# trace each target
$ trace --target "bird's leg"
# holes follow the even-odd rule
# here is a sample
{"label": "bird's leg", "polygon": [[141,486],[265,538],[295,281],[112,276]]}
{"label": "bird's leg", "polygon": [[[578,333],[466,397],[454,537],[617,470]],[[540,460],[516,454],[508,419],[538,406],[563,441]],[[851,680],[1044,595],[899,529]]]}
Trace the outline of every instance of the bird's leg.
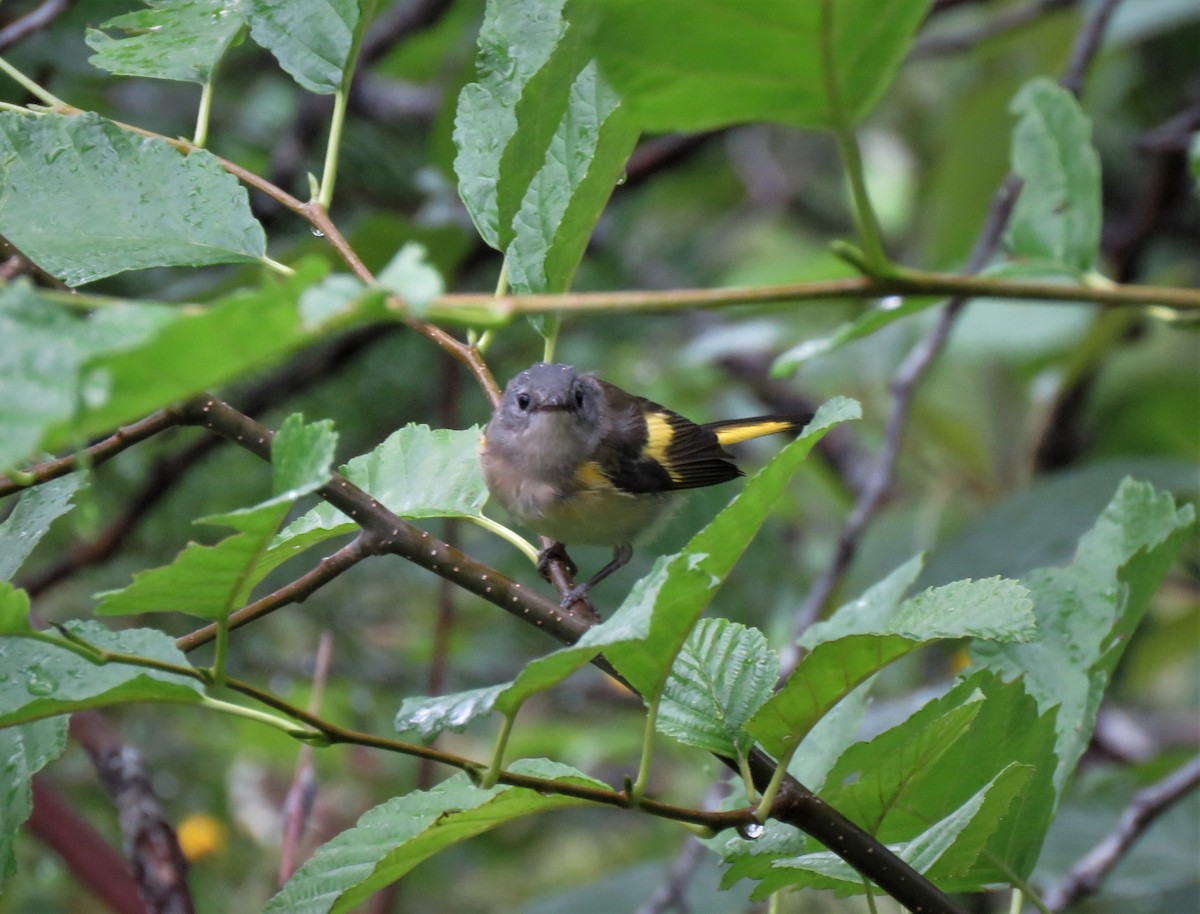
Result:
{"label": "bird's leg", "polygon": [[574,577],[578,570],[576,565],[567,553],[564,544],[560,542],[555,542],[539,553],[537,561],[537,571],[546,581],[551,581],[549,564],[556,561],[562,563],[570,576]]}
{"label": "bird's leg", "polygon": [[626,543],[614,547],[612,559],[586,581],[571,588],[563,597],[560,603],[561,607],[565,609],[570,607],[574,603],[581,600],[585,600],[590,589],[629,562],[633,553],[632,545]]}

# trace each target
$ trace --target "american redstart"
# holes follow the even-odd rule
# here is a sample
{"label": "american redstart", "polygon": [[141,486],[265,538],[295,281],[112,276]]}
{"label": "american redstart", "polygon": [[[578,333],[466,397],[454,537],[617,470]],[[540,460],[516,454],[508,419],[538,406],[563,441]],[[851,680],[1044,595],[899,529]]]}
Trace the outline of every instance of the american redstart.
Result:
{"label": "american redstart", "polygon": [[613,546],[613,560],[563,597],[564,608],[584,596],[591,587],[630,561],[634,539],[653,530],[670,505],[671,493],[725,482],[742,475],[723,446],[774,433],[798,430],[812,417],[771,416],[698,424],[653,402],[565,364],[537,363],[514,377],[506,387],[481,440],[480,460],[489,491],[511,514],[538,533],[558,542],[542,553],[538,569],[544,573],[549,557],[565,558],[562,544]]}

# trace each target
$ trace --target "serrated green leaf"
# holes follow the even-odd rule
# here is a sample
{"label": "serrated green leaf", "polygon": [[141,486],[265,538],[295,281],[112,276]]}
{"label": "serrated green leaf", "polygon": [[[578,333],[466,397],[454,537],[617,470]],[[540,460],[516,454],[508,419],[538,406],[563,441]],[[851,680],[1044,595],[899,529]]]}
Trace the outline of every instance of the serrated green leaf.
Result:
{"label": "serrated green leaf", "polygon": [[387,290],[399,296],[415,315],[424,316],[432,302],[443,294],[445,286],[441,275],[427,258],[425,247],[419,243],[407,242],[377,275],[378,283]]}
{"label": "serrated green leaf", "polygon": [[0,201],[0,233],[43,269],[73,286],[130,270],[179,265],[197,266],[262,260],[265,253],[265,234],[250,212],[248,192],[203,149],[184,155],[163,140],[139,136],[94,114],[36,116],[0,110],[0,169],[3,179]]}
{"label": "serrated green leaf", "polygon": [[1022,578],[1033,596],[1039,635],[1032,643],[1017,645],[976,644],[971,649],[973,661],[1006,677],[1020,675],[1042,709],[1058,707],[1056,753],[1058,757],[1054,780],[1058,797],[1092,735],[1097,711],[1112,672],[1196,516],[1190,505],[1177,509],[1171,496],[1126,478],[1094,526],[1080,540],[1074,561],[1067,568],[1042,568]]}
{"label": "serrated green leaf", "polygon": [[303,328],[309,333],[335,326],[344,319],[368,307],[380,293],[368,289],[362,281],[350,274],[335,273],[327,276],[304,289],[299,300],[299,311]]}
{"label": "serrated green leaf", "polygon": [[102,593],[95,611],[98,615],[119,615],[143,613],[178,612],[209,620],[221,619],[243,604],[250,591],[266,572],[259,572],[259,562],[292,504],[289,500],[272,501],[251,509],[205,518],[205,522],[226,524],[242,531],[211,546],[190,542],[171,564],[135,574],[133,582],[123,589]]}
{"label": "serrated green leaf", "polygon": [[1012,169],[1024,182],[1007,231],[1007,241],[1015,256],[1060,263],[1084,273],[1094,268],[1099,244],[1101,217],[1100,161],[1091,143],[1091,125],[1073,95],[1051,80],[1041,77],[1026,84],[1015,97],[1010,108],[1021,117],[1012,136]]}
{"label": "serrated green leaf", "polygon": [[731,758],[745,756],[754,741],[743,729],[745,723],[769,697],[779,674],[779,658],[760,631],[723,619],[703,619],[698,622],[677,656],[665,685],[656,720],[657,730],[683,743]]}
{"label": "serrated green leaf", "polygon": [[[929,874],[935,870],[950,873],[967,864],[966,859],[980,852],[981,839],[994,827],[1032,773],[1030,767],[1013,764],[996,776],[958,808],[909,841],[888,846],[903,860],[919,872]],[[821,851],[790,859],[776,860],[771,874],[757,886],[751,897],[760,899],[784,887],[800,887],[832,889],[840,895],[859,894],[864,890],[862,876],[832,852]],[[940,879],[937,886],[947,891],[962,890]]]}
{"label": "serrated green leaf", "polygon": [[809,451],[832,425],[860,416],[859,403],[843,398],[836,398],[823,405],[801,435],[786,446],[765,467],[747,481],[743,489],[710,524],[693,537],[680,553],[658,558],[648,575],[638,581],[609,622],[645,634],[632,641],[615,645],[605,652],[608,659],[643,696],[658,695],[675,657],[700,613],[704,610],[777,501],[786,484]]}
{"label": "serrated green leaf", "polygon": [[[486,791],[472,785],[464,773],[451,777],[431,790],[413,792],[393,799],[365,813],[356,824],[322,846],[311,859],[300,868],[268,904],[263,914],[333,914],[348,911],[375,891],[391,883],[433,854],[514,819],[537,813],[581,805],[584,801],[557,795],[544,796],[530,789],[498,785]],[[607,789],[605,785],[569,768],[546,760],[516,762],[511,769],[515,773]]]}
{"label": "serrated green leaf", "polygon": [[889,664],[933,641],[959,638],[1028,639],[1034,634],[1032,604],[1025,589],[1015,582],[997,578],[983,581],[963,581],[933,589],[897,604],[896,599],[921,570],[919,560],[910,560],[881,583],[806,634],[803,643],[813,648],[788,679],[747,725],[747,729],[772,753],[782,757],[804,738],[816,721],[863,681]]}
{"label": "serrated green leaf", "polygon": [[16,835],[31,813],[33,801],[31,779],[42,767],[62,754],[66,747],[67,722],[65,718],[35,721],[22,725],[0,730],[0,772],[4,773],[0,781],[0,891],[15,869],[14,846]]}
{"label": "serrated green leaf", "polygon": [[446,730],[462,732],[470,722],[493,711],[497,696],[505,689],[506,685],[502,684],[440,695],[412,697],[405,698],[397,712],[394,722],[395,729],[402,735],[415,733],[425,740],[430,740]]}
{"label": "serrated green leaf", "polygon": [[620,99],[605,82],[579,40],[580,33],[561,18],[565,0],[489,0],[479,38],[478,81],[465,87],[459,97],[454,138],[458,152],[455,164],[461,196],[486,243],[505,253],[509,283],[516,292],[565,291],[596,221],[621,174],[638,134],[621,111]]}
{"label": "serrated green leaf", "polygon": [[71,509],[71,500],[85,478],[82,473],[72,473],[26,490],[9,516],[0,525],[0,581],[9,581],[50,527],[53,522]]}
{"label": "serrated green leaf", "polygon": [[[366,491],[386,507],[402,517],[432,517],[478,515],[487,499],[487,488],[478,465],[477,450],[481,430],[477,427],[462,430],[432,429],[424,425],[407,425],[396,431],[370,453],[352,459],[341,471],[348,480]],[[353,521],[327,503],[311,510],[281,531],[264,560],[272,567],[319,542],[358,529]]]}
{"label": "serrated green leaf", "polygon": [[338,438],[332,420],[322,420],[307,425],[302,414],[294,413],[286,419],[272,440],[271,457],[273,476],[273,498],[292,501],[317,490],[329,481]]}
{"label": "serrated green leaf", "polygon": [[[789,0],[653,0],[587,0],[572,8],[592,31],[591,43],[602,67],[643,129],[655,131],[712,129],[742,122],[771,121],[806,127],[828,127],[833,121],[821,59],[821,3]],[[915,30],[927,14],[929,0],[837,0],[832,5],[834,67],[844,107],[853,122],[865,116],[882,93],[908,50]]]}
{"label": "serrated green leaf", "polygon": [[[101,24],[99,29],[88,28],[85,38],[88,45],[98,53],[88,59],[91,64],[115,74],[205,83],[214,68],[237,38],[245,23],[240,13],[241,0],[145,0],[148,9],[115,17]],[[125,33],[124,37],[114,38],[100,29],[119,30]]]}
{"label": "serrated green leaf", "polygon": [[314,93],[329,94],[339,90],[351,57],[354,35],[359,19],[358,0],[291,0],[283,4],[275,0],[242,0],[240,8],[249,23],[252,39],[273,54],[283,69],[303,88]]}
{"label": "serrated green leaf", "polygon": [[[203,698],[200,683],[191,677],[165,671],[118,663],[95,664],[68,649],[43,640],[24,637],[0,637],[0,726],[4,727],[84,709],[134,701],[197,702]],[[185,667],[190,665],[170,637],[155,629],[135,629],[113,632],[95,621],[68,623],[67,628],[75,636],[102,650],[132,655]]]}
{"label": "serrated green leaf", "polygon": [[77,412],[83,395],[79,379],[81,367],[90,357],[134,346],[174,319],[176,310],[160,305],[117,304],[85,316],[65,309],[58,299],[34,289],[27,281],[22,280],[0,287],[0,337],[5,341],[0,350],[0,467],[16,466],[38,450],[51,450],[65,443],[63,436],[47,439],[47,430],[62,425]]}

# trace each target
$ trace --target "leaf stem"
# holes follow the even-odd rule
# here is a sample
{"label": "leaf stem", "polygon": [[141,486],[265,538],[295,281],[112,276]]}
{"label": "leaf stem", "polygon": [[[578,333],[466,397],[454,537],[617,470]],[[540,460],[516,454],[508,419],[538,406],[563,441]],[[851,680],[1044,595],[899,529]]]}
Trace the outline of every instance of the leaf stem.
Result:
{"label": "leaf stem", "polygon": [[290,736],[308,741],[315,734],[308,730],[280,717],[240,705],[218,699],[206,695],[201,698],[200,705],[218,712],[243,718],[267,725]]}
{"label": "leaf stem", "polygon": [[497,737],[489,767],[482,777],[478,785],[482,789],[490,789],[496,784],[503,769],[503,760],[518,708],[511,712],[504,714],[500,732]]}
{"label": "leaf stem", "polygon": [[22,73],[0,56],[0,71],[2,71],[30,93],[47,105],[53,107],[69,107],[66,103]]}
{"label": "leaf stem", "polygon": [[192,141],[195,146],[202,148],[206,147],[214,90],[216,65],[210,71],[207,79],[203,85],[197,112],[196,124]]}
{"label": "leaf stem", "polygon": [[348,79],[344,78],[342,87],[335,93],[333,108],[318,201],[324,209],[328,209],[332,203],[339,162],[340,144],[347,110],[348,90]]}
{"label": "leaf stem", "polygon": [[653,743],[656,733],[656,722],[662,694],[662,686],[657,693],[647,701],[647,714],[645,723],[641,755],[638,772],[634,783],[629,792],[632,803],[636,805],[641,803],[649,777],[652,758]]}
{"label": "leaf stem", "polygon": [[529,558],[532,564],[537,566],[540,552],[529,542],[509,528],[483,515],[461,515],[461,516],[505,540],[514,546]]}
{"label": "leaf stem", "polygon": [[755,810],[755,819],[760,823],[765,822],[771,812],[776,797],[784,781],[787,777],[788,767],[798,747],[798,742],[787,750],[783,756],[779,758],[770,780]]}
{"label": "leaf stem", "polygon": [[873,274],[886,271],[888,261],[882,239],[882,232],[866,188],[861,153],[845,107],[838,78],[835,56],[834,25],[834,0],[821,0],[821,60],[826,92],[831,114],[832,128],[850,189],[855,220],[867,260]]}

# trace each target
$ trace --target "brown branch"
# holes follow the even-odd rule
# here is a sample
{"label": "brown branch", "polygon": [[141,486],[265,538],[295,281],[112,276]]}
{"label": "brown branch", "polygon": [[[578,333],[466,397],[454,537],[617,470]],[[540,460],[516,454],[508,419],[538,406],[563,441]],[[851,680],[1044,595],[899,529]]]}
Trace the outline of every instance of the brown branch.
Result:
{"label": "brown branch", "polygon": [[96,900],[115,914],[148,914],[138,892],[138,888],[128,870],[127,862],[90,823],[84,818],[39,774],[32,778],[33,808],[25,827],[34,836],[59,856],[72,876],[95,896]]}
{"label": "brown branch", "polygon": [[114,802],[130,866],[142,899],[151,914],[193,914],[194,910],[186,879],[187,864],[176,837],[159,804],[139,752],[123,742],[97,712],[80,712],[71,718],[71,733],[87,751],[105,788]]}
{"label": "brown branch", "polygon": [[1043,895],[1043,902],[1051,911],[1062,911],[1082,898],[1095,892],[1110,872],[1128,853],[1153,822],[1200,785],[1200,756],[1196,756],[1166,778],[1137,792],[1122,814],[1114,830],[1073,866],[1065,878]]}
{"label": "brown branch", "polygon": [[[432,571],[566,644],[574,644],[594,623],[581,616],[563,611],[559,605],[400,518],[346,479],[338,476],[318,494],[360,525],[364,549],[391,553]],[[814,837],[896,899],[913,910],[953,914],[962,910],[946,895],[871,836],[791,777],[784,780],[771,816]],[[213,397],[188,404],[184,419],[199,424],[264,459],[269,459],[272,432]],[[396,751],[396,741],[347,730],[308,717],[265,692],[239,687],[241,691],[314,727],[334,742],[347,742]],[[775,762],[756,748],[748,758],[754,782],[760,790],[765,789],[775,771]],[[656,815],[706,824],[714,821],[666,804],[643,800],[640,808]],[[568,794],[610,805],[629,806],[629,798],[600,791]],[[424,747],[407,745],[403,751],[449,764],[447,754]],[[538,780],[504,775],[500,782],[539,789]],[[186,649],[210,639],[196,632],[179,642]],[[619,679],[619,674],[600,656],[594,664]],[[739,814],[720,820],[722,828],[745,822]],[[738,770],[735,760],[720,759],[733,770]],[[475,764],[462,759],[460,767],[474,768]]]}

